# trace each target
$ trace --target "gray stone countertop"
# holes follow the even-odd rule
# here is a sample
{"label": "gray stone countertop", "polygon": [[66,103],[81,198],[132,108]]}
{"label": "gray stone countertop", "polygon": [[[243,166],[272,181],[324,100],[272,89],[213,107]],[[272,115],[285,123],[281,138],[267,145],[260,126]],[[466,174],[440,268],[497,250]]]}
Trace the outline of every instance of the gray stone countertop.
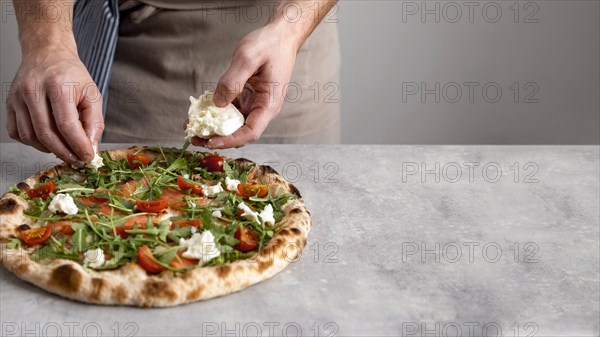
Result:
{"label": "gray stone countertop", "polygon": [[[312,214],[313,225],[308,244],[300,259],[271,279],[232,295],[167,309],[148,309],[89,305],[67,300],[25,284],[1,267],[0,304],[2,335],[36,335],[179,336],[184,335],[241,336],[350,336],[383,335],[423,336],[578,336],[599,334],[599,175],[599,146],[426,146],[318,145],[252,145],[239,149],[222,151],[226,156],[247,158],[273,167],[299,188]],[[2,193],[11,185],[59,160],[20,144],[1,144],[0,154]],[[122,148],[128,145],[111,144],[100,148]]]}

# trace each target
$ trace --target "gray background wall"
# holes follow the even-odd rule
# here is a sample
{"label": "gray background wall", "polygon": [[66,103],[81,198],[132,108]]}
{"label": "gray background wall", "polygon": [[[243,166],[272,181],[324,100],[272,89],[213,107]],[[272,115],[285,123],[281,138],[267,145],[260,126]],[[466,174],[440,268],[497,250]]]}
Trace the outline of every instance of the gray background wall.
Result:
{"label": "gray background wall", "polygon": [[[341,87],[343,122],[343,142],[350,143],[537,144],[600,144],[600,1],[557,0],[550,1],[506,1],[342,1],[338,12],[343,64]],[[0,77],[3,103],[6,97],[6,84],[12,80],[18,66],[20,57],[14,16],[2,16],[1,28]],[[1,109],[0,141],[9,141],[5,129],[5,105]],[[434,91],[423,96],[421,88]],[[423,17],[424,9],[434,10]]]}

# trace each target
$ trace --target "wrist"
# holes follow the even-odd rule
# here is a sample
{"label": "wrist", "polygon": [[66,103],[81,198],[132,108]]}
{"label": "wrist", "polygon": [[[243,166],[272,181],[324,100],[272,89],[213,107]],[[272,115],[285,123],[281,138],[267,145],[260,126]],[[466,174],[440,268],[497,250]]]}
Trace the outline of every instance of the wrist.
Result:
{"label": "wrist", "polygon": [[72,32],[57,32],[48,34],[47,32],[25,32],[20,35],[20,42],[23,58],[45,52],[50,52],[59,54],[63,53],[72,54],[77,56],[77,46]]}
{"label": "wrist", "polygon": [[282,19],[278,19],[270,22],[263,27],[266,35],[278,40],[282,47],[287,48],[291,50],[296,54],[304,42],[305,38],[301,31],[297,29],[296,24],[287,21]]}

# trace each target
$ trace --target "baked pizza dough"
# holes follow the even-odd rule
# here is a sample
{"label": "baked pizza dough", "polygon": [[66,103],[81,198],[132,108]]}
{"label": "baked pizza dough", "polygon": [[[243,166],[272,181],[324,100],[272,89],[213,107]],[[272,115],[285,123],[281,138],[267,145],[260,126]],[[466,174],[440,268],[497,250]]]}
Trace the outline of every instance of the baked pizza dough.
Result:
{"label": "baked pizza dough", "polygon": [[[272,229],[272,237],[258,248],[243,254],[243,258],[210,265],[200,263],[181,272],[165,269],[157,273],[151,273],[144,269],[135,258],[114,268],[103,269],[91,268],[92,264],[84,262],[87,253],[68,246],[76,240],[71,236],[56,233],[56,220],[52,224],[52,238],[41,244],[27,245],[20,239],[24,230],[49,226],[49,222],[28,216],[33,200],[27,196],[40,184],[67,176],[78,178],[82,183],[93,177],[93,168],[76,170],[63,163],[45,171],[40,172],[20,183],[0,199],[0,243],[2,264],[19,278],[48,291],[70,299],[90,303],[112,305],[127,305],[145,307],[167,307],[217,297],[241,290],[274,276],[289,264],[297,260],[306,244],[311,225],[310,215],[297,189],[270,167],[257,165],[249,160],[225,158],[225,162],[235,169],[246,172],[254,184],[269,186],[269,197],[285,195],[288,200],[280,208],[280,218],[274,226],[259,220],[241,227]],[[178,151],[185,160],[197,161],[208,154],[173,149],[152,149],[144,147],[133,147],[128,149],[104,151],[103,156],[123,165],[132,156],[146,157],[157,163],[168,157],[163,153],[168,150],[171,156]],[[74,252],[73,259],[38,256],[40,247],[53,241],[55,236],[64,240],[64,246]],[[223,221],[213,217],[213,226],[227,226],[250,221],[234,211],[229,220],[221,213]],[[114,217],[115,209],[109,211],[114,215],[95,215],[92,213],[106,211],[106,206],[86,208],[86,219]],[[202,209],[214,204],[218,198],[205,197],[207,201],[197,207]],[[148,234],[126,234],[127,238],[134,237],[144,241]],[[175,203],[171,202],[167,208],[156,214],[157,218],[168,211]],[[231,192],[223,198],[241,198],[237,192]],[[191,175],[188,182],[202,182],[202,178]],[[219,176],[220,173],[207,173],[202,169],[203,174],[210,177]],[[79,216],[57,212],[66,218]],[[231,256],[239,253],[229,247],[228,251]],[[193,231],[201,232],[205,223],[203,218],[203,224]],[[126,233],[133,233],[138,229],[137,224]],[[107,230],[102,233],[115,233],[115,228]],[[253,204],[249,198],[242,198],[247,204]],[[177,243],[169,242],[167,246],[175,247]],[[252,200],[265,200],[255,195]],[[143,163],[135,161],[136,165],[144,167]],[[104,252],[110,256],[105,244]],[[139,209],[134,209],[133,214],[139,213]],[[114,240],[121,241],[115,234]],[[58,193],[54,191],[48,198]],[[197,196],[200,201],[205,196]]]}

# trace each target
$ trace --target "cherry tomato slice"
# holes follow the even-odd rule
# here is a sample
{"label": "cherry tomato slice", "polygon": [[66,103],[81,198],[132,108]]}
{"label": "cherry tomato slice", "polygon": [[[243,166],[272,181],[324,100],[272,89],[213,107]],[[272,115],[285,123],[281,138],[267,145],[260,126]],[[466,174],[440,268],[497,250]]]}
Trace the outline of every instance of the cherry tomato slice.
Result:
{"label": "cherry tomato slice", "polygon": [[239,184],[238,187],[238,192],[237,194],[243,197],[251,197],[255,196],[261,198],[266,197],[269,191],[269,187],[267,185],[255,184]]}
{"label": "cherry tomato slice", "polygon": [[38,186],[37,188],[29,190],[27,192],[30,199],[39,198],[46,200],[49,195],[56,190],[56,185],[54,181],[49,181]]}
{"label": "cherry tomato slice", "polygon": [[240,241],[239,243],[234,246],[234,248],[242,252],[246,252],[254,250],[258,245],[258,234],[251,229],[240,225],[237,229],[234,235],[235,238]]}
{"label": "cherry tomato slice", "polygon": [[159,213],[167,207],[168,203],[167,201],[162,201],[142,200],[138,200],[137,199],[136,204],[137,209],[143,212],[155,213]]}
{"label": "cherry tomato slice", "polygon": [[151,158],[145,155],[141,154],[134,154],[128,153],[127,155],[127,159],[131,168],[137,168],[141,165],[147,166],[152,162]]}
{"label": "cherry tomato slice", "polygon": [[203,191],[202,186],[197,185],[193,185],[191,191],[193,194],[198,195],[203,195]]}
{"label": "cherry tomato slice", "polygon": [[177,182],[179,187],[181,191],[184,191],[191,190],[191,193],[198,195],[202,195],[203,193],[202,186],[191,183],[186,180],[182,176],[178,176],[177,178]]}
{"label": "cherry tomato slice", "polygon": [[26,244],[30,246],[37,245],[35,244],[40,244],[48,240],[52,232],[52,225],[46,225],[48,226],[38,228],[21,231],[20,236],[21,240]]}
{"label": "cherry tomato slice", "polygon": [[205,169],[210,172],[223,172],[223,167],[224,157],[218,155],[214,155],[210,154],[206,156],[200,161],[200,162],[199,166]]}
{"label": "cherry tomato slice", "polygon": [[61,233],[69,236],[74,234],[74,230],[71,226],[71,221],[60,221],[52,223],[53,231],[55,233]]}
{"label": "cherry tomato slice", "polygon": [[141,246],[139,250],[137,255],[138,259],[138,262],[142,268],[151,274],[157,274],[164,270],[162,266],[156,262],[156,260],[153,255],[151,250],[146,246]]}
{"label": "cherry tomato slice", "polygon": [[172,260],[169,265],[174,268],[181,269],[186,269],[198,265],[199,261],[198,259],[192,259],[181,256],[183,252],[177,252],[178,258],[177,257]]}

